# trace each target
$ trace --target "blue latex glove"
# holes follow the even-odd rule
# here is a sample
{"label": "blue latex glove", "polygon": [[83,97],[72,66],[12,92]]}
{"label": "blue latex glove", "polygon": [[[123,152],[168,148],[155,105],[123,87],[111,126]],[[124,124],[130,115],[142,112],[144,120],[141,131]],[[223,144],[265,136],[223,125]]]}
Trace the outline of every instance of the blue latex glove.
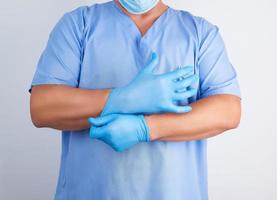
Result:
{"label": "blue latex glove", "polygon": [[197,90],[193,88],[188,87],[198,80],[198,75],[190,75],[193,71],[193,67],[189,67],[179,68],[171,72],[159,75],[155,75],[153,72],[158,63],[158,57],[156,53],[152,53],[149,63],[140,72],[131,83],[124,87],[113,89],[108,98],[107,102],[101,115],[103,116],[108,114],[121,113],[129,114],[142,113],[148,113],[171,112],[179,113],[191,111],[191,107],[186,105],[181,106],[176,103],[181,100],[187,99],[193,96],[197,93]]}
{"label": "blue latex glove", "polygon": [[91,124],[90,133],[90,137],[92,138],[101,140],[112,147],[115,150],[120,152],[127,149],[136,144],[142,142],[147,142],[150,140],[149,135],[149,131],[148,126],[145,120],[143,115],[135,115],[117,114],[108,115],[96,118],[89,118],[89,123]]}

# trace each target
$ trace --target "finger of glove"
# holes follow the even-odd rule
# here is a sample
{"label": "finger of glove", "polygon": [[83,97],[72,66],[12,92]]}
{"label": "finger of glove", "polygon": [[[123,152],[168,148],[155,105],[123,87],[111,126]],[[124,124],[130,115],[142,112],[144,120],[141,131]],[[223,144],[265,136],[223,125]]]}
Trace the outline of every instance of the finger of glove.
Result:
{"label": "finger of glove", "polygon": [[178,93],[179,91],[177,90],[182,90],[190,86],[194,83],[198,81],[199,81],[199,79],[198,75],[192,75],[188,77],[183,79],[183,80],[176,81],[174,84],[175,85],[175,89],[176,89]]}
{"label": "finger of glove", "polygon": [[95,118],[90,117],[88,120],[89,123],[94,126],[103,126],[109,123],[114,120],[117,116],[116,114],[110,114],[112,115],[107,115]]}
{"label": "finger of glove", "polygon": [[191,97],[192,97],[197,94],[197,90],[193,88],[189,89],[185,91],[179,93],[175,93],[173,96],[173,101],[179,101],[187,99]]}
{"label": "finger of glove", "polygon": [[147,64],[143,70],[144,73],[152,73],[157,65],[158,63],[158,54],[154,52],[151,54],[151,57]]}
{"label": "finger of glove", "polygon": [[106,134],[106,131],[104,127],[91,127],[90,130],[90,137],[94,139],[98,139],[102,137]]}
{"label": "finger of glove", "polygon": [[186,66],[188,67],[180,68],[176,69],[172,71],[161,75],[161,76],[165,76],[164,77],[174,81],[178,81],[176,80],[179,79],[183,77],[187,76],[191,73],[193,72],[194,68],[191,66]]}

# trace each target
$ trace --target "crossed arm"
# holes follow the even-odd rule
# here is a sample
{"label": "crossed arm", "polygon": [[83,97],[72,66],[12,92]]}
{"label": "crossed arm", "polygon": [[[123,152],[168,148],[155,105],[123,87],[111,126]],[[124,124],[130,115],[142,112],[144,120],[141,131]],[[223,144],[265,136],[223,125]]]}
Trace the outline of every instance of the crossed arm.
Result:
{"label": "crossed arm", "polygon": [[[225,95],[216,95],[204,98],[191,104],[192,111],[187,113],[170,113],[149,115],[145,117],[149,128],[151,140],[176,141],[187,141],[211,137],[238,126],[240,119],[240,98],[232,95]],[[91,127],[87,121],[88,117],[95,116],[99,116],[103,109],[108,98],[110,90],[88,90],[59,85],[39,85],[33,87],[32,91],[30,104],[32,120],[36,127],[47,127],[62,130],[81,130]]]}

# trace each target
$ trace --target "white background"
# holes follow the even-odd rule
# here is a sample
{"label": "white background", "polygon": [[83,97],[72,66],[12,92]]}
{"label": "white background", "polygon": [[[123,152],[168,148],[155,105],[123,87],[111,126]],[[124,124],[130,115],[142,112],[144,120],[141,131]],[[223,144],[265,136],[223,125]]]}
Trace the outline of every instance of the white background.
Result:
{"label": "white background", "polygon": [[[168,4],[175,8],[187,10],[196,15],[203,16],[214,24],[218,25],[225,42],[231,60],[237,71],[242,93],[243,113],[240,127],[209,140],[208,156],[209,164],[209,192],[211,200],[277,200],[277,123],[276,119],[277,111],[276,105],[277,95],[277,67],[274,61],[277,56],[277,5],[276,0],[184,0],[167,0]],[[39,57],[45,46],[50,31],[62,14],[81,5],[94,3],[93,1],[55,0],[40,1],[36,0],[14,0],[12,1],[1,1],[0,6],[0,98],[0,199],[7,200],[44,200],[53,199],[58,173],[60,153],[60,132],[48,129],[37,129],[32,126],[29,114],[29,98],[28,89]]]}

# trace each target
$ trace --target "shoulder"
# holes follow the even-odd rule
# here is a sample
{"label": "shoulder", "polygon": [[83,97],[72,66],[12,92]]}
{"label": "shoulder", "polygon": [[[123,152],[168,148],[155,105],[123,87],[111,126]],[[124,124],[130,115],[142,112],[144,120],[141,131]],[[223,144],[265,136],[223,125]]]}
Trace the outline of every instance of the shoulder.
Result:
{"label": "shoulder", "polygon": [[86,29],[87,25],[91,23],[90,21],[95,12],[96,9],[97,11],[98,4],[93,4],[95,5],[87,6],[81,6],[65,13],[62,16],[58,21],[55,26],[51,34],[53,34],[57,32],[62,32],[66,33],[67,32],[72,32],[77,36],[81,37]]}
{"label": "shoulder", "polygon": [[57,32],[66,32],[75,30],[75,31],[79,32],[83,30],[85,26],[85,20],[88,7],[87,6],[83,6],[67,12],[63,14],[61,18],[59,19],[52,32],[52,34],[56,33]]}
{"label": "shoulder", "polygon": [[179,16],[183,22],[189,23],[193,23],[195,27],[196,28],[200,29],[203,28],[207,28],[217,26],[215,25],[204,17],[195,15],[190,12],[183,10],[175,10],[175,11]]}
{"label": "shoulder", "polygon": [[105,15],[105,14],[110,12],[111,2],[106,2],[108,3],[96,3],[92,5],[88,6],[81,6],[65,13],[63,15],[59,22],[60,23],[66,24],[69,26],[74,26],[80,29],[84,30],[89,27],[94,25],[94,24],[101,15]]}
{"label": "shoulder", "polygon": [[200,40],[204,38],[205,36],[211,32],[217,32],[218,30],[218,29],[217,25],[214,24],[205,18],[204,17],[195,15],[187,11],[183,10],[175,10],[176,14],[183,26],[188,28],[192,34],[195,34],[198,38]]}
{"label": "shoulder", "polygon": [[85,26],[87,18],[87,17],[91,11],[95,7],[94,5],[90,7],[88,6],[82,6],[74,9],[65,13],[64,13],[59,22],[59,23],[63,23],[68,25],[71,26],[78,25],[76,26],[81,27]]}
{"label": "shoulder", "polygon": [[112,3],[111,2],[108,2],[104,3],[96,3],[89,6],[82,6],[74,9],[64,14],[64,16],[75,19],[76,20],[82,20],[84,21],[89,20],[92,18],[97,18],[97,16],[101,14],[106,12],[110,12],[110,8],[112,5]]}

